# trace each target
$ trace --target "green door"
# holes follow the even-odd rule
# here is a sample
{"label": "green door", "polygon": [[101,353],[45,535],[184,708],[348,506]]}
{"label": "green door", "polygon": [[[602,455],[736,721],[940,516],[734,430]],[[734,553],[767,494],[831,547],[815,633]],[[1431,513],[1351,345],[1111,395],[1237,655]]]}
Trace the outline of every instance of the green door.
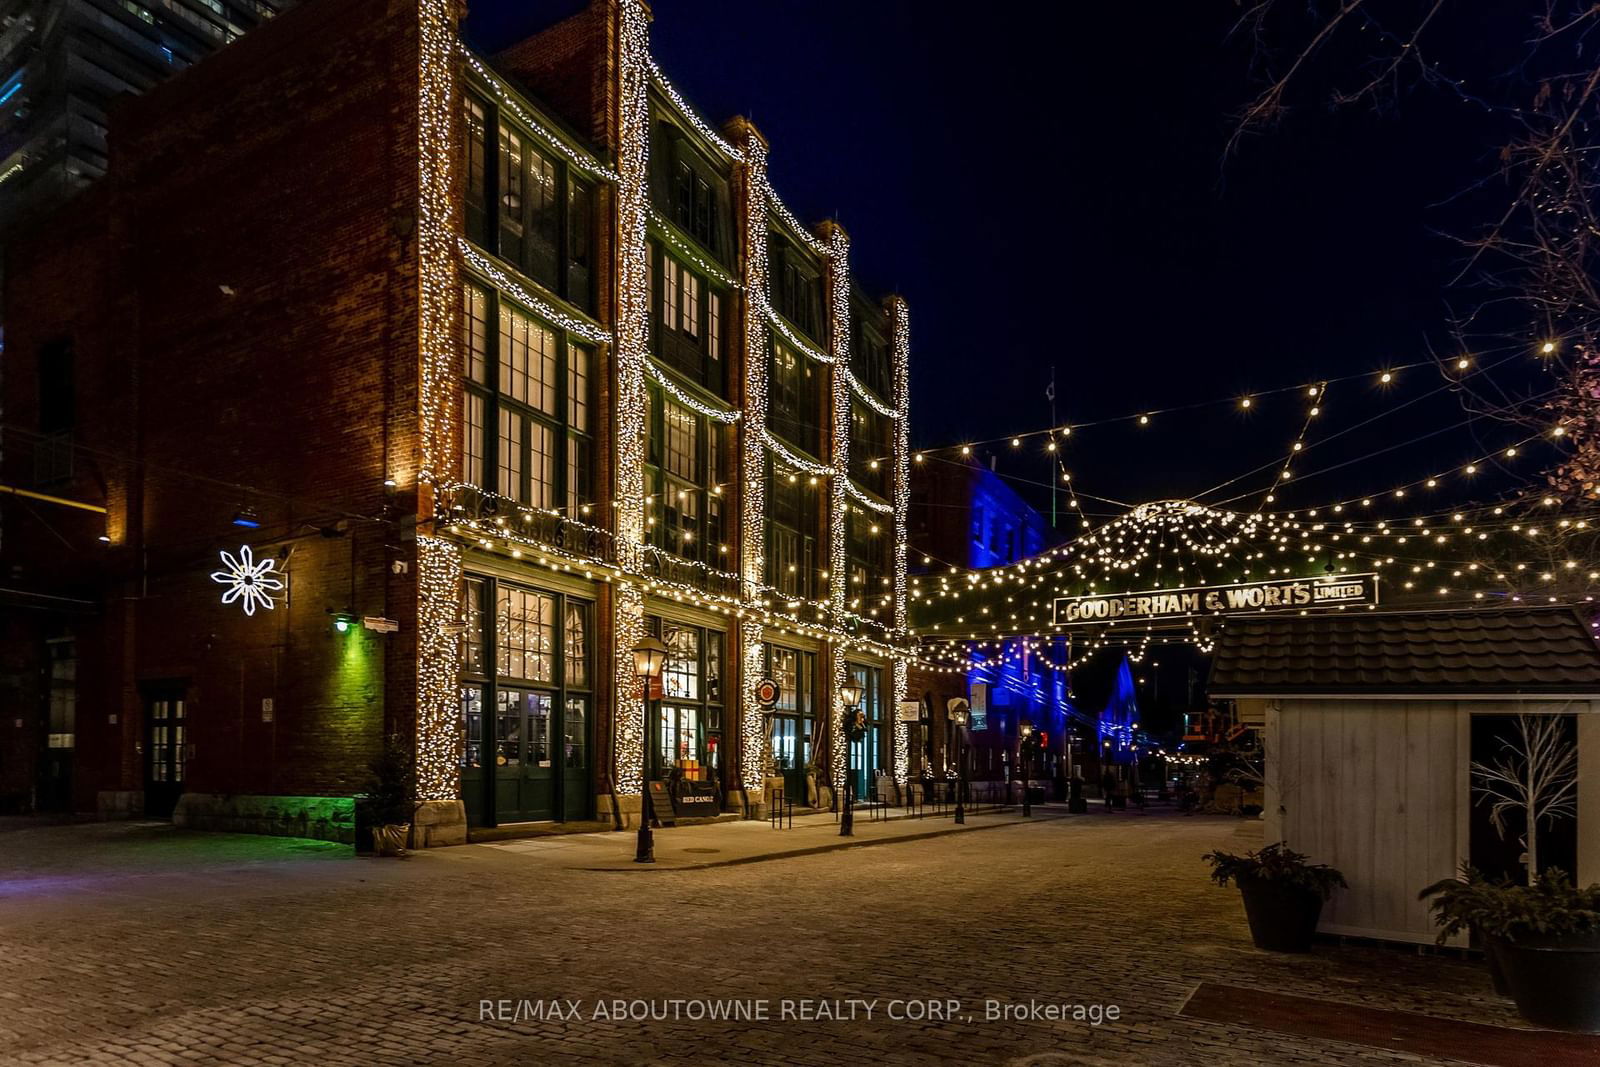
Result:
{"label": "green door", "polygon": [[805,759],[804,749],[807,741],[802,731],[798,716],[774,715],[772,719],[772,751],[775,768],[784,778],[785,798],[803,807],[807,803]]}
{"label": "green door", "polygon": [[506,688],[496,692],[495,820],[499,823],[547,820],[555,817],[554,802],[555,774],[551,741],[553,697],[546,693]]}
{"label": "green door", "polygon": [[560,730],[563,739],[561,768],[563,806],[559,817],[565,820],[581,820],[589,817],[592,795],[589,784],[589,698],[570,694],[566,699]]}

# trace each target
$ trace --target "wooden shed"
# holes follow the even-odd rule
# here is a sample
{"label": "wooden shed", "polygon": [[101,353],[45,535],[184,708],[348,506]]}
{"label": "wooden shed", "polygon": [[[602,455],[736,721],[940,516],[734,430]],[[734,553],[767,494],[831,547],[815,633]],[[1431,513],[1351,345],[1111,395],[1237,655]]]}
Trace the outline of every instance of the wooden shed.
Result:
{"label": "wooden shed", "polygon": [[1521,715],[1563,716],[1559,726],[1577,750],[1576,816],[1541,835],[1541,856],[1575,873],[1581,885],[1600,881],[1600,652],[1589,626],[1569,608],[1494,609],[1461,611],[1370,612],[1230,622],[1218,638],[1208,695],[1236,700],[1242,721],[1257,726],[1265,752],[1265,836],[1341,869],[1350,883],[1323,911],[1322,932],[1431,944],[1437,932],[1418,890],[1454,873],[1463,859],[1493,874],[1520,875],[1520,826],[1503,836],[1491,829],[1486,805],[1473,795],[1470,763],[1495,758]]}

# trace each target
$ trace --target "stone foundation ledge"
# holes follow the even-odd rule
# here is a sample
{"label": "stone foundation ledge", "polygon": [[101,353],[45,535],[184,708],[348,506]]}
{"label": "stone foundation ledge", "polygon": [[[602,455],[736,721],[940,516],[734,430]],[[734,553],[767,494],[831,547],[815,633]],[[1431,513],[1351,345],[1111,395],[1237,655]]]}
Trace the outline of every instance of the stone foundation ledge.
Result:
{"label": "stone foundation ledge", "polygon": [[144,791],[112,791],[102,790],[97,793],[97,816],[103,820],[132,819],[143,817],[144,809]]}
{"label": "stone foundation ledge", "polygon": [[173,815],[173,825],[190,829],[306,838],[348,844],[354,843],[354,800],[349,797],[323,797],[194,793],[186,792],[180,796]]}
{"label": "stone foundation ledge", "polygon": [[464,802],[458,799],[421,802],[415,814],[411,834],[411,847],[415,849],[439,847],[466,844],[468,839],[467,817]]}

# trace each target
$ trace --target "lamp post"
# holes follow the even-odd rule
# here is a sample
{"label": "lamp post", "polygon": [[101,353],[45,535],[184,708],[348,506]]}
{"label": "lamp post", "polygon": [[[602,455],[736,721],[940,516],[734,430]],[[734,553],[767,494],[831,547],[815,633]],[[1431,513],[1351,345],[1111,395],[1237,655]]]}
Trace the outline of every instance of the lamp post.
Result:
{"label": "lamp post", "polygon": [[1037,747],[1037,735],[1032,724],[1028,722],[1022,722],[1019,726],[1021,741],[1019,754],[1023,772],[1023,781],[1022,814],[1026,817],[1031,817],[1030,790],[1031,763]]}
{"label": "lamp post", "polygon": [[955,824],[965,824],[964,798],[965,790],[965,733],[969,718],[969,712],[963,700],[961,705],[950,710],[950,719],[957,728],[956,738],[957,752],[957,780],[954,819]]}
{"label": "lamp post", "polygon": [[845,708],[844,722],[845,726],[845,793],[840,822],[840,836],[853,836],[854,782],[851,763],[851,750],[854,742],[862,739],[865,734],[864,715],[856,709],[862,699],[862,688],[852,683],[847,683],[839,688],[838,695]]}
{"label": "lamp post", "polygon": [[643,732],[641,782],[641,797],[635,863],[654,863],[652,824],[654,815],[649,786],[652,744],[655,731],[650,694],[651,683],[661,675],[667,652],[666,646],[657,638],[647,635],[633,649],[635,673],[643,682]]}

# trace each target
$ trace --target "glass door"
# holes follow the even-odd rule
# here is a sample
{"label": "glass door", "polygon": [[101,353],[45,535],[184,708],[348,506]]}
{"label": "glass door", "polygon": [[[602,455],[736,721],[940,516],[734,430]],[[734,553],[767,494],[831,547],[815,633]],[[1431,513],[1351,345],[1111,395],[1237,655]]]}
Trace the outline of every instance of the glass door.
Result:
{"label": "glass door", "polygon": [[554,815],[554,774],[551,727],[553,699],[549,694],[505,688],[496,692],[496,737],[495,816],[499,823],[551,819]]}
{"label": "glass door", "polygon": [[562,796],[563,804],[560,817],[567,820],[588,818],[591,799],[589,783],[588,697],[569,695],[565,702],[561,727],[562,744],[561,757]]}
{"label": "glass door", "polygon": [[145,743],[145,814],[157,818],[170,818],[184,787],[186,754],[186,722],[184,700],[181,696],[153,696],[147,699]]}

